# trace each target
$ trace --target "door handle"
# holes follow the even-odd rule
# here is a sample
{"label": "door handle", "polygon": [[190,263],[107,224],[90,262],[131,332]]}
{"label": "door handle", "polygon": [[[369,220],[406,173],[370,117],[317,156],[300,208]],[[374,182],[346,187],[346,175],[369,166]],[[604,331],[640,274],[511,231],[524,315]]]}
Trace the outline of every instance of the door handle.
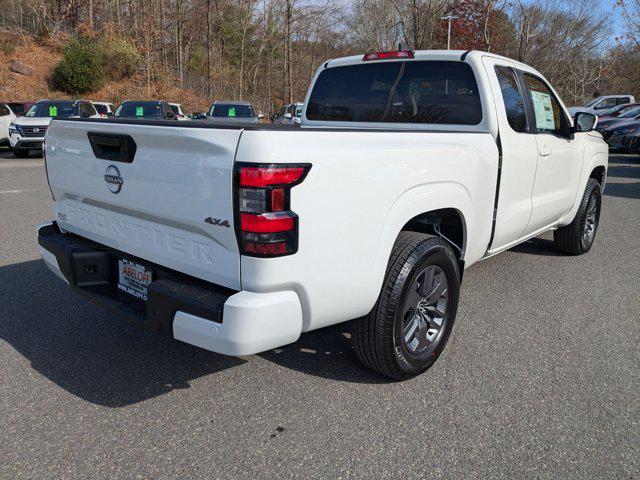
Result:
{"label": "door handle", "polygon": [[543,157],[546,157],[551,155],[551,148],[546,145],[539,147],[539,155]]}
{"label": "door handle", "polygon": [[88,132],[87,134],[92,149],[96,158],[111,161],[129,163],[133,162],[137,148],[135,142],[131,136],[127,135],[92,132]]}

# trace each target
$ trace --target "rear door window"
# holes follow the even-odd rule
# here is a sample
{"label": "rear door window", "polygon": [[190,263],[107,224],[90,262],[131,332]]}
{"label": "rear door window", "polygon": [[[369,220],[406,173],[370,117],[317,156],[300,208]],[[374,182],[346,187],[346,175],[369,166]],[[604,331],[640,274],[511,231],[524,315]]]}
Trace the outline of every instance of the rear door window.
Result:
{"label": "rear door window", "polygon": [[4,104],[0,104],[0,116],[6,116],[10,115],[10,112],[9,108],[5,105]]}
{"label": "rear door window", "polygon": [[392,61],[388,62],[366,63],[325,69],[319,75],[312,91],[306,113],[307,119],[314,120],[352,122],[371,122],[476,125],[482,121],[482,108],[476,80],[471,67],[464,62],[440,61]]}
{"label": "rear door window", "polygon": [[519,87],[515,73],[511,68],[504,66],[496,66],[495,69],[500,86],[509,125],[515,132],[523,133],[527,133],[527,120],[524,97]]}

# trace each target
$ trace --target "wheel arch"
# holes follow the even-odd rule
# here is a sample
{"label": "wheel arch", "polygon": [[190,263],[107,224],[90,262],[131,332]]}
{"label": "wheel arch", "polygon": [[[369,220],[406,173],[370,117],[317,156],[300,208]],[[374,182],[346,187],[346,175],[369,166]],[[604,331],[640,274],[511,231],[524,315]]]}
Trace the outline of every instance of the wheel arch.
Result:
{"label": "wheel arch", "polygon": [[601,187],[603,191],[605,189],[604,188],[606,180],[606,169],[604,165],[599,165],[592,169],[589,178],[592,178],[599,182],[599,183]]}
{"label": "wheel arch", "polygon": [[455,254],[458,259],[461,259],[466,245],[466,228],[463,214],[458,209],[452,208],[442,208],[421,213],[415,216],[405,223],[400,231],[411,231],[431,234],[439,236],[452,245]]}
{"label": "wheel arch", "polygon": [[[377,253],[376,272],[377,283],[381,286],[384,278],[384,273],[394,245],[398,237],[402,231],[412,231],[447,237],[445,241],[456,245],[452,248],[458,260],[461,273],[464,267],[464,262],[469,259],[467,253],[477,256],[477,252],[473,253],[468,252],[469,240],[473,233],[473,204],[469,193],[465,186],[451,181],[414,187],[399,197],[389,212]],[[439,235],[436,228],[440,231]]]}

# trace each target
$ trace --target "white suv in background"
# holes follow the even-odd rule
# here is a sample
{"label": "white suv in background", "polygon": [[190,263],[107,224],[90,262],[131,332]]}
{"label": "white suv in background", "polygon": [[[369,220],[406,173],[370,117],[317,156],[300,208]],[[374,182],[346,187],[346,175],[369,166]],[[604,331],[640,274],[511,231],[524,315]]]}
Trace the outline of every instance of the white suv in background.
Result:
{"label": "white suv in background", "polygon": [[9,146],[9,126],[17,117],[11,109],[6,103],[0,103],[0,146]]}
{"label": "white suv in background", "polygon": [[634,95],[608,95],[606,96],[600,96],[592,100],[583,106],[569,107],[568,110],[571,115],[574,115],[579,112],[584,112],[598,115],[607,110],[613,107],[626,104],[635,103]]}
{"label": "white suv in background", "polygon": [[40,150],[48,127],[52,118],[74,117],[85,118],[101,118],[91,102],[84,100],[42,100],[34,104],[25,115],[17,118],[9,124],[9,139],[11,148],[15,156],[19,158],[27,157],[31,150]]}
{"label": "white suv in background", "polygon": [[115,115],[116,107],[113,103],[107,102],[91,102],[94,107],[99,115],[104,118]]}
{"label": "white suv in background", "polygon": [[168,102],[169,106],[174,114],[176,119],[180,121],[190,120],[190,118],[185,115],[182,109],[182,105],[177,103],[172,103]]}

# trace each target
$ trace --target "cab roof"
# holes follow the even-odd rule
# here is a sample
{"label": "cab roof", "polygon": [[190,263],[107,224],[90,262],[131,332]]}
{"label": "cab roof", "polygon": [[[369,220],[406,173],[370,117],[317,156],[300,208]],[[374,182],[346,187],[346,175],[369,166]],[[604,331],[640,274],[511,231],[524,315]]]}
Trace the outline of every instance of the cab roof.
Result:
{"label": "cab roof", "polygon": [[[379,62],[400,61],[440,60],[451,61],[462,61],[474,59],[479,60],[485,56],[503,60],[511,63],[518,68],[525,70],[535,71],[532,67],[513,59],[492,53],[478,50],[413,50],[413,58],[406,58],[375,60],[368,60],[367,63]],[[324,63],[322,67],[326,68],[363,63],[364,54],[349,56],[332,59]]]}

